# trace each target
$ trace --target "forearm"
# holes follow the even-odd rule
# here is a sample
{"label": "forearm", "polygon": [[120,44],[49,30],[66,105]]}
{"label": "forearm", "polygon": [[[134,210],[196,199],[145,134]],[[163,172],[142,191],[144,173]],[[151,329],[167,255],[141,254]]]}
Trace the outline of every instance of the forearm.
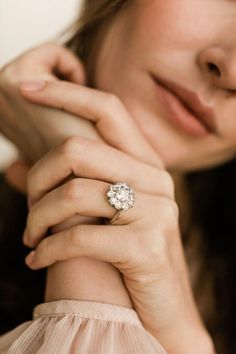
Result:
{"label": "forearm", "polygon": [[69,261],[56,263],[48,269],[47,281],[46,288],[45,301],[53,301],[63,299],[93,301],[118,305],[132,308],[132,304],[123,282],[121,275],[113,266],[108,263],[93,260],[85,257],[81,257]]}

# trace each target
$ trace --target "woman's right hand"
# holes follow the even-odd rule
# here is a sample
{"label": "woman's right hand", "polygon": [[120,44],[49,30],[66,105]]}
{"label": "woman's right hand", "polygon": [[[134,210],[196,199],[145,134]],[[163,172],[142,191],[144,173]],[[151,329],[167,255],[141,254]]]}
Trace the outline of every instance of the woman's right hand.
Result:
{"label": "woman's right hand", "polygon": [[60,45],[52,43],[48,43],[39,47],[32,49],[19,57],[1,69],[0,74],[0,132],[12,141],[19,149],[25,159],[30,163],[34,162],[37,160],[56,144],[68,137],[77,134],[87,138],[102,140],[91,123],[81,118],[52,108],[35,105],[24,99],[19,90],[19,85],[21,81],[33,81],[39,79],[43,79],[48,81],[59,80],[59,77],[75,83],[84,85],[86,82],[85,72],[82,64],[79,60],[72,52]]}

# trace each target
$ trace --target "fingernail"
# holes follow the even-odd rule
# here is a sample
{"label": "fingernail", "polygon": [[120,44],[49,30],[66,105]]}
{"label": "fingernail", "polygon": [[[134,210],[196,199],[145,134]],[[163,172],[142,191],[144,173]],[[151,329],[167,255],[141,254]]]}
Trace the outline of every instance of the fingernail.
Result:
{"label": "fingernail", "polygon": [[43,80],[40,80],[36,81],[24,81],[20,83],[20,86],[21,90],[25,91],[30,92],[38,91],[44,88],[45,87],[47,82]]}
{"label": "fingernail", "polygon": [[32,264],[35,258],[35,253],[36,253],[35,251],[31,251],[26,257],[25,259],[25,263],[29,266]]}

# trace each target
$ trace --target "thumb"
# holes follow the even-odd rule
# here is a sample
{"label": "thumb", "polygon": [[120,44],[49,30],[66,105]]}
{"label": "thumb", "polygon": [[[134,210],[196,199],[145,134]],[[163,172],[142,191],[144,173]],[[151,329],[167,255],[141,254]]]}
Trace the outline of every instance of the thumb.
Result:
{"label": "thumb", "polygon": [[4,171],[4,175],[6,180],[9,184],[11,186],[18,191],[23,194],[27,194],[27,174],[30,168],[30,165],[24,161],[20,160],[18,160],[14,162]]}

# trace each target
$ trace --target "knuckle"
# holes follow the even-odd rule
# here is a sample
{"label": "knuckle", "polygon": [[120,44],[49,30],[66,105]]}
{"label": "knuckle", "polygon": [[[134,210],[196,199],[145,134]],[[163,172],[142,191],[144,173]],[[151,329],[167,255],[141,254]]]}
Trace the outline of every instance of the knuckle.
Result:
{"label": "knuckle", "polygon": [[179,217],[179,208],[175,200],[170,200],[169,202],[169,206],[171,210],[170,211],[174,216],[174,217],[177,221]]}
{"label": "knuckle", "polygon": [[167,239],[163,233],[155,233],[155,239],[153,243],[153,247],[151,247],[149,254],[149,258],[158,259],[158,261],[161,265],[162,263],[165,264],[166,262],[166,255],[167,255],[169,251],[169,247]]}
{"label": "knuckle", "polygon": [[144,244],[146,245],[145,252],[146,256],[147,254],[148,259],[156,258],[157,257],[160,259],[166,255],[168,247],[167,240],[163,232],[162,232],[155,227],[150,227],[149,231],[148,232],[148,241]]}
{"label": "knuckle", "polygon": [[69,241],[69,243],[71,248],[74,249],[82,250],[82,248],[84,245],[82,234],[82,233],[79,232],[79,228],[77,227],[75,227],[70,230],[69,231],[66,237],[67,239],[66,241],[67,245]]}
{"label": "knuckle", "polygon": [[59,147],[59,154],[63,156],[65,160],[69,162],[71,166],[72,170],[77,166],[80,161],[82,162],[90,151],[95,148],[102,147],[102,144],[98,145],[98,143],[94,141],[92,144],[90,140],[76,136],[74,136],[67,138]]}
{"label": "knuckle", "polygon": [[28,66],[28,55],[26,54],[21,57],[19,57],[12,61],[8,63],[2,68],[1,67],[0,76],[0,86],[2,91],[7,94],[8,92],[12,93],[13,88],[14,89],[18,91],[19,82],[24,79],[25,70]]}
{"label": "knuckle", "polygon": [[139,228],[133,228],[135,229],[130,228],[129,234],[128,237],[128,241],[129,243],[131,239],[132,241],[132,247],[129,248],[129,259],[133,262],[139,263],[147,260],[149,256],[150,246],[149,238],[147,238],[147,234],[145,232],[145,237],[144,234],[143,229],[145,226],[144,224],[141,228],[139,224]]}
{"label": "knuckle", "polygon": [[165,190],[171,198],[174,198],[175,192],[175,187],[173,179],[170,174],[166,171],[164,171],[166,170],[162,171],[163,177],[164,188]]}
{"label": "knuckle", "polygon": [[108,104],[109,106],[114,108],[115,109],[120,109],[122,105],[120,98],[118,97],[114,94],[108,94],[107,96]]}
{"label": "knuckle", "polygon": [[162,201],[162,209],[161,213],[163,222],[163,227],[168,230],[172,230],[174,228],[178,227],[179,213],[179,209],[177,203],[173,200],[168,198],[164,198]]}
{"label": "knuckle", "polygon": [[137,244],[136,247],[132,248],[134,249],[130,251],[129,258],[132,262],[134,264],[145,264],[149,257],[149,253],[147,249],[140,244]]}
{"label": "knuckle", "polygon": [[127,239],[124,240],[126,245],[132,241],[132,247],[125,247],[124,254],[125,261],[132,265],[133,269],[137,269],[137,280],[143,283],[147,283],[151,281],[156,278],[157,274],[165,274],[169,266],[171,257],[170,246],[170,241],[165,232],[161,229],[157,229],[156,225],[151,224],[147,227],[146,223],[143,223],[143,226],[140,225],[137,227],[130,228],[129,232],[126,233]]}
{"label": "knuckle", "polygon": [[82,180],[78,178],[74,178],[63,186],[63,195],[65,199],[69,199],[69,200],[73,199],[77,199],[79,197],[81,198],[83,188],[81,188],[83,184],[84,183],[80,181]]}
{"label": "knuckle", "polygon": [[66,138],[59,147],[60,149],[62,154],[67,156],[68,155],[78,153],[79,147],[81,145],[81,141],[80,141],[79,137],[75,136],[71,136],[73,137]]}
{"label": "knuckle", "polygon": [[[129,250],[129,262],[135,267],[141,267],[141,269],[145,269],[149,271],[153,270],[156,274],[157,269],[164,268],[168,261],[168,243],[167,239],[164,234],[160,232],[156,228],[152,228],[147,231],[146,229],[145,238],[139,231],[139,236],[134,243],[134,245],[132,241],[132,249]],[[150,274],[144,274],[140,273],[140,280],[144,281],[145,278],[150,279]],[[136,236],[137,238],[137,231]]]}
{"label": "knuckle", "polygon": [[152,228],[152,230],[149,230],[148,237],[148,242],[146,242],[144,247],[143,254],[144,254],[143,259],[143,264],[147,267],[145,268],[151,270],[153,266],[153,270],[156,274],[156,270],[165,270],[168,264],[170,257],[170,253],[169,240],[165,233],[155,228]]}
{"label": "knuckle", "polygon": [[175,200],[165,196],[157,196],[153,202],[152,206],[152,214],[157,216],[158,223],[154,224],[157,228],[157,232],[163,232],[164,234],[168,234],[172,231],[177,229],[179,225],[179,208]]}

